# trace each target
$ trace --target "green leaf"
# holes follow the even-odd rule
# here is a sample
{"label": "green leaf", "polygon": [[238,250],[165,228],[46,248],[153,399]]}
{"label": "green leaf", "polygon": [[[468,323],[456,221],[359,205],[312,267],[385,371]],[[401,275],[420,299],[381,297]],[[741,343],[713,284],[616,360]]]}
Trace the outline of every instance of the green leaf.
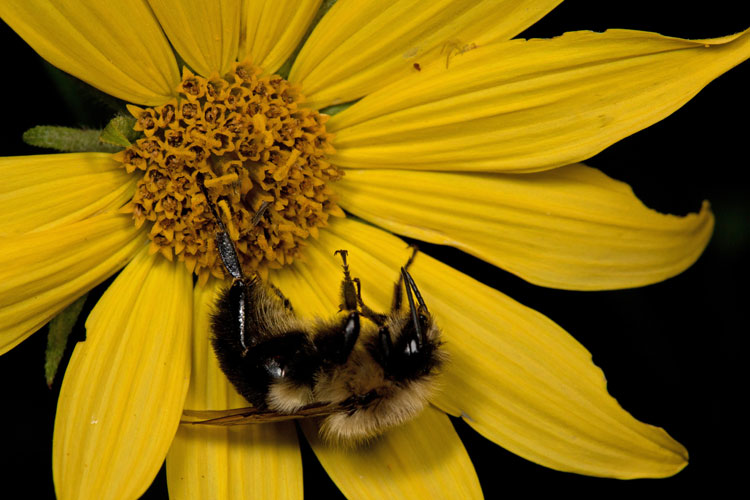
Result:
{"label": "green leaf", "polygon": [[330,116],[336,115],[336,114],[341,112],[348,108],[352,105],[358,101],[352,101],[350,102],[333,105],[321,109],[318,111],[322,114],[326,114]]}
{"label": "green leaf", "polygon": [[99,136],[99,140],[104,143],[124,148],[130,146],[132,141],[137,138],[138,132],[134,131],[133,127],[136,121],[134,117],[121,115],[117,115],[109,122]]}
{"label": "green leaf", "polygon": [[49,322],[49,330],[45,355],[45,376],[48,386],[51,387],[67,344],[67,340],[74,326],[86,300],[88,294],[84,294]]}
{"label": "green leaf", "polygon": [[23,133],[23,140],[28,144],[34,146],[54,149],[63,152],[115,152],[122,149],[109,144],[104,144],[99,141],[100,131],[96,130],[79,129],[59,126],[36,126]]}

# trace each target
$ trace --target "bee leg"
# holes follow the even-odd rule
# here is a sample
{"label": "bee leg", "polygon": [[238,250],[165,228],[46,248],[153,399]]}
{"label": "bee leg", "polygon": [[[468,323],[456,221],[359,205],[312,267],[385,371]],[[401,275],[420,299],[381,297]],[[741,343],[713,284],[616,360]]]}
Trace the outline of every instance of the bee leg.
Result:
{"label": "bee leg", "polygon": [[357,311],[357,301],[354,283],[351,277],[347,260],[348,250],[335,250],[334,255],[339,254],[342,259],[342,264],[344,276],[341,285],[341,289],[340,291],[342,299],[342,303],[339,307],[339,311],[345,310],[348,311]]}
{"label": "bee leg", "polygon": [[241,358],[245,357],[254,344],[254,339],[246,338],[247,324],[253,320],[247,315],[251,313],[247,308],[248,300],[246,283],[242,280],[234,280],[231,286],[221,293],[218,300],[216,312],[212,315],[212,325],[214,345],[221,347],[221,351],[236,353]]}
{"label": "bee leg", "polygon": [[344,277],[341,284],[341,291],[342,303],[339,307],[339,311],[347,311],[348,313],[341,323],[334,323],[323,329],[316,336],[314,340],[315,347],[324,362],[332,364],[344,364],[355,345],[360,333],[360,313],[357,308],[357,293],[355,289],[355,280],[351,278],[347,260],[348,250],[336,250],[333,255],[341,255]]}
{"label": "bee leg", "polygon": [[376,325],[381,326],[385,323],[387,316],[383,314],[376,313],[371,309],[367,306],[364,303],[361,296],[361,283],[359,278],[353,278],[353,280],[356,285],[356,290],[357,301],[359,305],[360,309],[362,315],[368,319],[374,322]]}
{"label": "bee leg", "polygon": [[351,311],[343,321],[343,322],[337,325],[332,325],[324,330],[320,331],[314,340],[315,347],[318,352],[320,357],[324,362],[332,364],[339,365],[346,363],[350,354],[356,343],[360,332],[360,313],[356,311]]}
{"label": "bee leg", "polygon": [[235,280],[232,285],[232,289],[236,289],[239,296],[237,301],[238,307],[238,323],[240,344],[243,350],[240,356],[245,357],[249,349],[248,345],[245,338],[246,326],[246,315],[247,293],[246,287],[243,281],[239,280]]}
{"label": "bee leg", "polygon": [[196,175],[196,181],[206,199],[207,204],[213,215],[216,223],[220,229],[216,232],[215,239],[217,250],[227,271],[234,280],[244,280],[244,277],[238,255],[233,242],[228,232],[226,227],[217,213],[216,208],[209,195],[204,183],[204,176],[201,172]]}
{"label": "bee leg", "polygon": [[380,326],[378,334],[380,346],[380,351],[382,354],[382,363],[384,368],[387,369],[389,368],[389,361],[393,352],[393,344],[390,332],[387,326]]}
{"label": "bee leg", "polygon": [[[245,280],[237,251],[226,227],[217,211],[216,206],[210,197],[207,189],[205,185],[205,177],[203,173],[199,172],[196,176],[196,181],[206,199],[206,202],[219,228],[216,232],[215,237],[215,241],[218,252],[226,270],[236,280]],[[269,205],[268,202],[263,202],[257,213],[254,216],[252,220],[253,226],[257,225],[261,219]],[[222,201],[220,204],[226,203]]]}
{"label": "bee leg", "polygon": [[[393,302],[392,300],[391,312],[398,312],[401,308],[403,296],[402,289],[403,281],[403,277],[400,273],[398,279],[394,287]],[[415,245],[411,245],[412,253],[403,268],[408,271],[409,268],[413,262],[417,254],[418,249]]]}
{"label": "bee leg", "polygon": [[284,307],[288,312],[292,313],[294,312],[293,307],[291,303],[287,297],[274,285],[270,283],[266,283],[269,287],[277,296],[281,301]]}
{"label": "bee leg", "polygon": [[[249,280],[244,276],[236,248],[209,194],[204,182],[204,174],[199,172],[196,176],[196,181],[206,199],[207,204],[219,228],[216,232],[215,241],[218,252],[226,270],[234,280],[225,297],[228,302],[226,309],[232,311],[236,311],[237,324],[223,327],[230,332],[237,328],[241,357],[246,357],[248,352],[255,342],[251,339],[246,338],[246,325],[249,319],[247,310],[248,300],[248,286],[255,284],[255,279]],[[254,224],[257,224],[256,218],[260,219],[268,204],[263,204],[253,220]],[[282,295],[284,304],[291,311],[291,303]],[[281,294],[279,290],[273,287],[277,294]],[[229,318],[219,320],[229,322]]]}
{"label": "bee leg", "polygon": [[204,176],[201,172],[196,175],[196,181],[205,197],[208,206],[212,213],[219,228],[215,236],[216,247],[225,268],[234,280],[226,298],[231,301],[231,310],[236,310],[238,323],[239,339],[243,357],[247,354],[249,346],[245,338],[245,327],[247,316],[246,306],[247,302],[247,296],[246,281],[235,246],[226,228],[218,214],[216,208],[209,195],[204,183]]}

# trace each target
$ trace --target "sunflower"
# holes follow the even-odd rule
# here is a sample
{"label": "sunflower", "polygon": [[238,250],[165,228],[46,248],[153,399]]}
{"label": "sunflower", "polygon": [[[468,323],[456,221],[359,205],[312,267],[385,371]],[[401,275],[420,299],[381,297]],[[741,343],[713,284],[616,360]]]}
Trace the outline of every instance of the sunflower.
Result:
{"label": "sunflower", "polygon": [[[63,380],[55,425],[53,472],[59,498],[135,498],[146,490],[166,457],[170,492],[174,497],[301,496],[301,465],[296,433],[291,423],[215,429],[178,426],[183,409],[219,409],[246,405],[227,383],[209,349],[208,315],[223,280],[205,202],[194,182],[196,173],[209,174],[247,271],[256,271],[282,289],[302,316],[329,316],[336,308],[340,269],[332,251],[347,248],[367,302],[385,311],[397,269],[408,259],[409,249],[395,234],[458,248],[538,285],[573,290],[606,290],[647,285],[678,274],[698,259],[710,236],[714,222],[708,206],[685,217],[662,215],[643,206],[626,185],[580,163],[618,140],[670,115],[710,81],[750,56],[749,32],[711,40],[685,40],[638,31],[574,32],[549,40],[511,39],[555,7],[560,1],[340,1],[327,11],[308,36],[322,2],[125,0],[75,3],[35,0],[0,3],[0,16],[40,54],[59,68],[128,103],[141,136],[117,154],[83,153],[0,159],[4,239],[0,259],[0,353],[13,348],[86,291],[122,269],[86,320],[87,340],[77,345]],[[607,394],[605,378],[582,346],[548,318],[422,253],[411,269],[443,330],[451,360],[442,375],[442,389],[419,418],[387,433],[370,447],[352,452],[327,447],[307,422],[301,425],[316,455],[341,490],[349,497],[480,497],[475,471],[447,416],[459,416],[486,438],[529,460],[562,471],[621,478],[670,476],[687,465],[687,451],[664,431],[635,420]],[[271,203],[261,237],[249,224],[262,202]]]}

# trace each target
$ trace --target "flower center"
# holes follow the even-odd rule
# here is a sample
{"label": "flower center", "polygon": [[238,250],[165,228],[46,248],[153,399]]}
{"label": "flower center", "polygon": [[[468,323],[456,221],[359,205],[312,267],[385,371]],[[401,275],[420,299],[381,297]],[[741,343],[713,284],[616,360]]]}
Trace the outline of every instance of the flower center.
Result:
{"label": "flower center", "polygon": [[327,161],[325,154],[334,152],[324,126],[327,116],[298,105],[304,99],[291,84],[278,75],[262,76],[260,70],[247,63],[237,63],[227,76],[204,78],[184,70],[177,98],[161,106],[144,109],[129,105],[129,111],[138,119],[134,128],[145,135],[115,157],[129,173],[142,172],[134,197],[124,210],[132,213],[137,227],[150,220],[153,224],[150,234],[152,253],[160,252],[171,261],[175,256],[205,283],[210,273],[222,279],[224,271],[214,240],[217,224],[196,179],[201,172],[209,196],[234,242],[246,275],[289,264],[298,257],[307,237],[317,237],[318,228],[326,225],[329,215],[343,216],[327,183],[339,179],[344,173]]}

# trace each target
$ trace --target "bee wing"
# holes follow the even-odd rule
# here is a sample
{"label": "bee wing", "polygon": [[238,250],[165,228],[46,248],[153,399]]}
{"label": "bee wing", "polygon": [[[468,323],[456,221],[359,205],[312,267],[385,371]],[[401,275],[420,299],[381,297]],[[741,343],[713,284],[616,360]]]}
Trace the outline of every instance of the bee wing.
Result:
{"label": "bee wing", "polygon": [[325,416],[342,410],[342,405],[330,403],[315,403],[304,407],[291,414],[285,414],[267,410],[262,410],[252,407],[223,410],[184,410],[181,423],[188,424],[225,426],[255,424]]}

